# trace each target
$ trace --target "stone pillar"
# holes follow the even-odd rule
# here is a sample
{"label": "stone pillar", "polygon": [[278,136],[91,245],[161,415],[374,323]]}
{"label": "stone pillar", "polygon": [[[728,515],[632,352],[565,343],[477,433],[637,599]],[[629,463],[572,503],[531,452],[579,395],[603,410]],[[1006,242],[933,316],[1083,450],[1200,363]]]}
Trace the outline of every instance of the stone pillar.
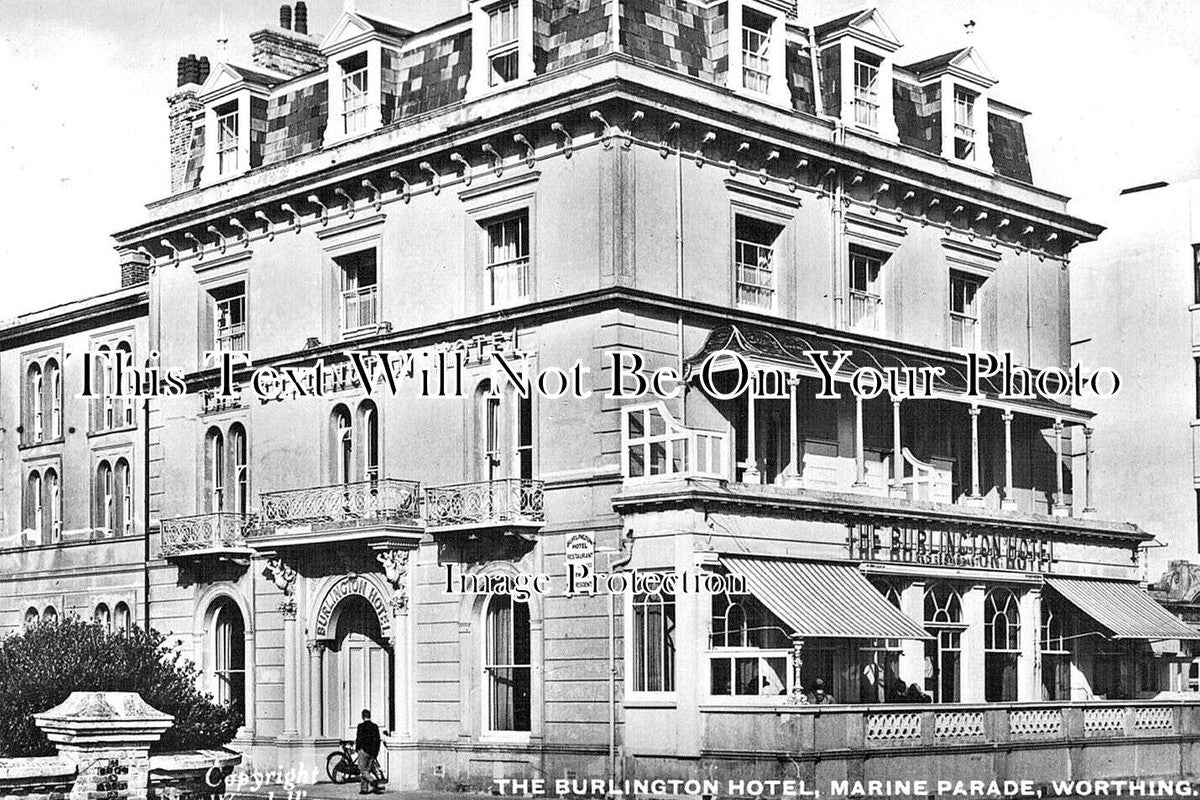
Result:
{"label": "stone pillar", "polygon": [[981,411],[980,406],[972,405],[969,410],[971,423],[971,500],[976,501],[981,500],[980,475],[979,419]]}
{"label": "stone pillar", "polygon": [[747,455],[745,468],[743,474],[743,482],[747,484],[761,484],[761,474],[758,468],[757,460],[756,408],[755,396],[757,392],[757,383],[752,376],[749,383],[749,390],[747,394]]}
{"label": "stone pillar", "polygon": [[[922,640],[904,639],[901,643],[902,647],[899,666],[900,676],[906,685],[915,684],[923,690],[925,689],[925,646]],[[924,619],[924,602],[926,583],[922,580],[916,580],[906,586],[900,593],[900,609],[910,620],[919,621]]]}
{"label": "stone pillar", "polygon": [[103,797],[107,800],[146,800],[149,782],[149,748],[172,726],[174,718],[149,706],[138,694],[125,692],[75,692],[60,705],[34,716],[35,723],[58,749],[60,756],[76,764],[78,773],[68,800],[92,800]]}
{"label": "stone pillar", "polygon": [[283,673],[284,705],[284,720],[282,737],[298,737],[300,732],[299,695],[299,677],[298,650],[300,646],[297,636],[297,612],[295,600],[289,596],[279,605],[284,621],[284,669]]}
{"label": "stone pillar", "polygon": [[1041,588],[1031,588],[1019,598],[1020,626],[1018,640],[1021,653],[1018,660],[1017,675],[1017,700],[1021,702],[1041,700],[1041,656],[1040,639],[1041,617]]}
{"label": "stone pillar", "polygon": [[324,658],[328,646],[325,641],[313,640],[307,644],[309,654],[308,667],[308,726],[307,735],[314,738],[319,738],[325,735],[324,728]]}
{"label": "stone pillar", "polygon": [[1083,428],[1085,443],[1084,461],[1085,467],[1085,491],[1084,506],[1082,510],[1082,514],[1094,514],[1096,510],[1093,506],[1093,486],[1094,474],[1092,468],[1092,437],[1095,429],[1089,426]]}
{"label": "stone pillar", "polygon": [[986,587],[982,585],[975,585],[963,592],[962,599],[963,622],[967,625],[961,637],[963,666],[962,683],[962,702],[973,703],[984,703],[984,674],[985,660],[984,653],[985,603]]}

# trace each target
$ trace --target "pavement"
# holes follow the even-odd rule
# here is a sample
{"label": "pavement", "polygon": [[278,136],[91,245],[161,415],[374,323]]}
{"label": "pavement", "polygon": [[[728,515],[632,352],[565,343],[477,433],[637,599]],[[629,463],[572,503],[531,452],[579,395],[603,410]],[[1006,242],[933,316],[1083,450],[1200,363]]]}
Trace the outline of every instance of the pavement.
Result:
{"label": "pavement", "polygon": [[361,797],[387,798],[385,800],[481,800],[492,796],[478,792],[462,793],[442,791],[413,790],[409,791],[389,790],[385,786],[382,792],[364,797],[359,795],[359,782],[356,780],[351,783],[345,784],[322,783],[299,786],[291,793],[284,791],[277,787],[273,793],[269,793],[264,789],[257,792],[229,792],[224,798],[243,798],[247,800],[357,800]]}

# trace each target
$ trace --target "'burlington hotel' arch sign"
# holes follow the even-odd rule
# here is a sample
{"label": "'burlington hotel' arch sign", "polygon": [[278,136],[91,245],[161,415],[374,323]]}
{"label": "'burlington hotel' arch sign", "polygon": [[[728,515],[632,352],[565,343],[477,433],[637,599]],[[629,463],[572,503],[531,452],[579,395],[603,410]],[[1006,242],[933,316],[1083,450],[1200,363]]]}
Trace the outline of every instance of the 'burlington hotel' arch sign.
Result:
{"label": "'burlington hotel' arch sign", "polygon": [[314,639],[332,639],[336,632],[330,630],[334,612],[341,601],[352,596],[363,597],[372,607],[378,616],[381,633],[384,637],[390,638],[392,634],[392,620],[389,605],[382,591],[371,581],[362,576],[350,575],[339,579],[326,593],[317,611],[313,634]]}

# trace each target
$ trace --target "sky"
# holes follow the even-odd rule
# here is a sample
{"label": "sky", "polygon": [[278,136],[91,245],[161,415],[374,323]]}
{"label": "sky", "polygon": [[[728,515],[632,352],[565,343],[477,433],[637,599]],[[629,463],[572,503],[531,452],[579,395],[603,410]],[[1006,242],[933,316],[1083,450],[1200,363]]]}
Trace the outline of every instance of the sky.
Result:
{"label": "sky", "polygon": [[[166,95],[174,88],[176,58],[189,53],[216,58],[221,18],[229,37],[229,61],[250,63],[248,33],[278,21],[279,0],[0,0],[0,177],[0,275],[0,319],[118,287],[120,274],[110,234],[143,221],[146,203],[165,196],[168,188]],[[1115,193],[1128,185],[1200,176],[1200,91],[1200,3],[1195,0],[880,0],[877,5],[905,46],[897,55],[901,65],[967,44],[974,45],[999,81],[994,97],[1032,112],[1027,128],[1035,184],[1073,197],[1072,212],[1102,224],[1110,220]],[[359,8],[416,29],[461,12],[464,0],[359,0]],[[799,0],[801,20],[819,22],[865,6],[856,0]],[[324,34],[343,9],[343,0],[308,0],[311,32]]]}

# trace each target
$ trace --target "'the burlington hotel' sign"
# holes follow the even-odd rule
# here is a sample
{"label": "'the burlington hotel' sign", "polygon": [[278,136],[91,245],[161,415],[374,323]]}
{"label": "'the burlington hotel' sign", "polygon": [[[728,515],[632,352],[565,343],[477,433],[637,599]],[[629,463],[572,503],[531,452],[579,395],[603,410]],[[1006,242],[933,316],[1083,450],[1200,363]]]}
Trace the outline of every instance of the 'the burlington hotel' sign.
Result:
{"label": "'the burlington hotel' sign", "polygon": [[928,529],[919,527],[879,526],[872,524],[854,524],[849,526],[849,557],[856,560],[907,563],[947,567],[966,567],[1034,572],[1047,572],[1054,563],[1053,542],[1045,538],[1001,532],[984,532]]}

